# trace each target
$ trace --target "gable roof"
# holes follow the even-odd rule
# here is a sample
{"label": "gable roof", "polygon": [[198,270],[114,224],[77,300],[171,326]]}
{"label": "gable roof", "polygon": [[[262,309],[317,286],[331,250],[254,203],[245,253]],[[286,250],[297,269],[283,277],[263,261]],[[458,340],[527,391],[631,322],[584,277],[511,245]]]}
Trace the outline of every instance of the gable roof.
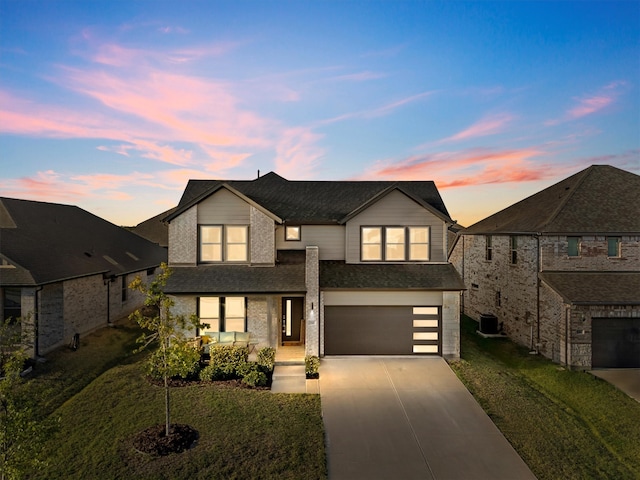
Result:
{"label": "gable roof", "polygon": [[118,275],[154,268],[167,259],[166,250],[128,231],[75,206],[0,197],[0,256],[16,268],[0,267],[0,285],[38,285],[95,274]]}
{"label": "gable roof", "polygon": [[389,190],[398,189],[406,195],[437,214],[446,221],[452,222],[434,182],[430,181],[291,181],[271,172],[256,179],[247,181],[190,180],[175,212],[165,219],[170,221],[223,186],[235,190],[273,214],[284,222],[307,224],[340,224],[381,196],[385,195]]}
{"label": "gable roof", "polygon": [[163,220],[175,211],[177,207],[174,207],[140,223],[131,229],[132,232],[146,239],[163,247],[168,247],[168,226]]}
{"label": "gable roof", "polygon": [[640,232],[640,176],[608,165],[593,165],[497,213],[486,218],[467,228],[462,234],[522,233],[573,234],[605,233],[618,234],[635,234]]}

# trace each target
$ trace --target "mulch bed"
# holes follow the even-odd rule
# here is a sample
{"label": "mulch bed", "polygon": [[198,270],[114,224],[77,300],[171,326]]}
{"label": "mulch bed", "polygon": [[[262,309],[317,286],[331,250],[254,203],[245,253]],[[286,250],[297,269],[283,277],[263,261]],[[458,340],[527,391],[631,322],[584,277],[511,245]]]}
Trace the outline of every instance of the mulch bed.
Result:
{"label": "mulch bed", "polygon": [[149,454],[155,456],[165,456],[174,453],[180,453],[187,450],[193,446],[198,438],[198,431],[186,424],[170,424],[170,436],[166,435],[166,424],[159,424],[137,433],[132,440],[134,448],[141,453]]}

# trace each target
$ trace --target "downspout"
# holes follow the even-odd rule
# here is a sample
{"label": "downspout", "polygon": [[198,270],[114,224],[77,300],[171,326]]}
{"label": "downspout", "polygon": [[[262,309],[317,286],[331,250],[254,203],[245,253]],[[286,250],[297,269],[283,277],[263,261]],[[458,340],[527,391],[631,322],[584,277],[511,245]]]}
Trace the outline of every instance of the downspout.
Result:
{"label": "downspout", "polygon": [[536,287],[536,294],[537,298],[536,302],[537,308],[536,316],[537,322],[536,345],[535,351],[539,354],[540,338],[540,295],[541,281],[540,277],[541,269],[541,259],[542,253],[540,247],[540,233],[537,233],[535,237],[537,241],[537,251],[538,253],[536,257],[537,262]]}
{"label": "downspout", "polygon": [[36,358],[39,357],[39,322],[40,308],[39,293],[45,288],[41,285],[36,289],[35,294],[35,307],[34,330],[34,353]]}
{"label": "downspout", "polygon": [[570,309],[566,307],[565,312],[565,365],[567,365],[567,367],[570,367],[569,360],[569,333],[570,313]]}

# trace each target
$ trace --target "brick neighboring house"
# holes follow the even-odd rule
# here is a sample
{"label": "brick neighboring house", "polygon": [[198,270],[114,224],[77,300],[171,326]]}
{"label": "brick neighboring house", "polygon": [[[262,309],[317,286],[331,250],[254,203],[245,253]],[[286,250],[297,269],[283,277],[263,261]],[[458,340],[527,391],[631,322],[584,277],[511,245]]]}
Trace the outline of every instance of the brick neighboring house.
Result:
{"label": "brick neighboring house", "polygon": [[556,362],[580,369],[607,367],[640,367],[640,176],[609,166],[594,165],[461,231],[449,259],[458,269],[467,287],[463,300],[463,311],[477,320],[486,312],[495,315],[509,337]]}
{"label": "brick neighboring house", "polygon": [[4,318],[29,318],[35,328],[32,356],[43,355],[58,347],[69,344],[76,334],[84,334],[105,326],[142,306],[144,299],[139,293],[128,290],[128,285],[137,274],[145,281],[167,257],[167,250],[75,206],[7,198],[0,198],[0,306]]}
{"label": "brick neighboring house", "polygon": [[175,311],[187,315],[196,312],[212,332],[235,331],[249,332],[259,348],[268,346],[280,349],[292,345],[304,345],[307,355],[354,354],[409,354],[418,353],[459,357],[459,316],[460,292],[464,288],[459,275],[447,259],[447,227],[453,223],[433,182],[385,182],[289,181],[272,172],[251,181],[190,180],[176,210],[166,218],[169,226],[169,263],[173,271],[165,290],[175,298]]}

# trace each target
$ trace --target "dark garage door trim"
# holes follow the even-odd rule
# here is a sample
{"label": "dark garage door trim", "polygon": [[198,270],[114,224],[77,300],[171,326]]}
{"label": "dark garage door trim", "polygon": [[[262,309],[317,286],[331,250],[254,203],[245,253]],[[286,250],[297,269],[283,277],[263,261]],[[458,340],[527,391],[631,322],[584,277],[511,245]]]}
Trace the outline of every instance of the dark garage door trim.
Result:
{"label": "dark garage door trim", "polygon": [[593,318],[592,323],[592,368],[640,368],[640,318]]}

